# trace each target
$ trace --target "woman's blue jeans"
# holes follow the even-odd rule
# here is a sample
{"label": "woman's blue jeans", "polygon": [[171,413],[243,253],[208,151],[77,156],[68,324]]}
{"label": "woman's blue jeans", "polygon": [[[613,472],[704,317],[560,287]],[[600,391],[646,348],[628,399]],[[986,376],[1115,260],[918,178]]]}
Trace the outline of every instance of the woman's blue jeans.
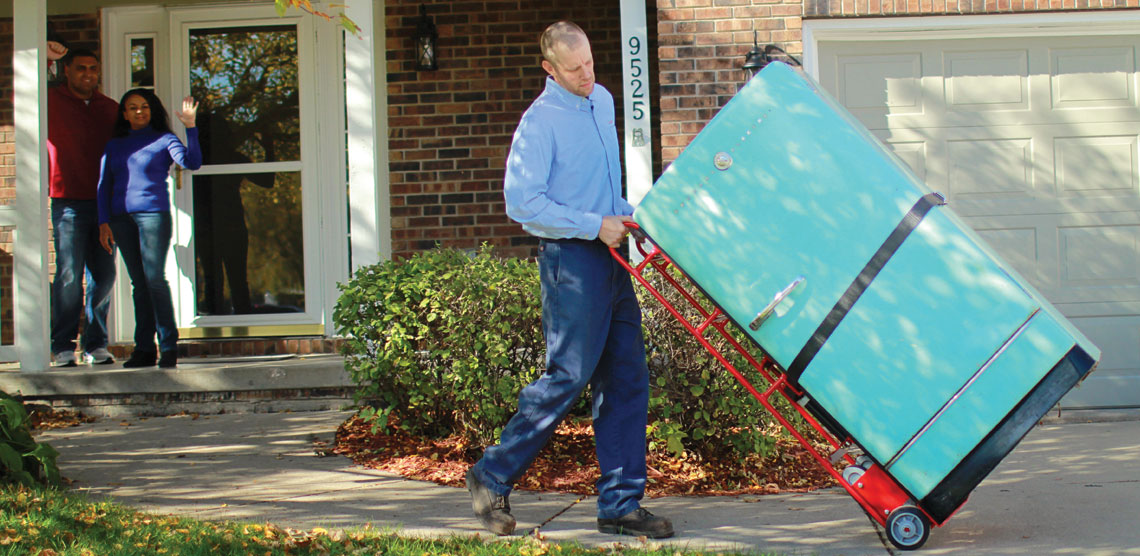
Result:
{"label": "woman's blue jeans", "polygon": [[124,260],[132,285],[132,293],[136,323],[134,336],[135,350],[155,353],[154,343],[156,332],[161,352],[177,350],[178,333],[175,321],[171,292],[165,273],[166,260],[172,236],[172,218],[169,211],[159,212],[143,212],[112,216],[109,222],[115,241]]}
{"label": "woman's blue jeans", "polygon": [[[116,274],[113,254],[106,252],[99,244],[97,201],[55,198],[50,201],[56,259],[56,270],[51,291],[51,352],[56,353],[74,351],[81,315],[86,307],[86,321],[80,346],[87,352],[107,346],[108,338],[106,323],[112,288]],[[86,293],[82,282],[86,275]]]}
{"label": "woman's blue jeans", "polygon": [[496,493],[507,496],[588,384],[593,392],[593,427],[601,476],[598,482],[598,518],[613,519],[637,509],[644,492],[646,477],[646,433],[648,402],[648,372],[641,326],[641,313],[628,272],[613,259],[608,249],[601,242],[577,240],[544,240],[540,246],[539,260],[543,313],[543,327],[547,350],[546,373],[520,391],[519,408],[502,432],[500,443],[487,449],[474,469],[479,479]]}

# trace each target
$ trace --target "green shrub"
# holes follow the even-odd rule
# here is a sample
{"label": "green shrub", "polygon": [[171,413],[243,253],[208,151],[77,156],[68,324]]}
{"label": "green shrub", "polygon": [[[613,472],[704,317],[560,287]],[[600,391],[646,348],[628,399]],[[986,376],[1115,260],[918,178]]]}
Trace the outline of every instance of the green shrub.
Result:
{"label": "green shrub", "polygon": [[[742,458],[751,452],[767,456],[775,447],[774,429],[778,424],[769,412],[747,392],[724,366],[695,339],[645,288],[637,285],[642,311],[651,386],[649,429],[650,449],[666,449],[678,456],[687,451],[706,459],[723,458]],[[767,388],[767,383],[735,349],[710,327],[705,336],[731,363],[759,389]],[[691,304],[656,271],[646,273],[650,283],[695,326],[704,321]],[[673,272],[674,279],[686,286],[708,312],[714,306],[677,272]],[[733,334],[758,362],[762,353],[741,333]]]}
{"label": "green shrub", "polygon": [[60,476],[56,461],[58,452],[48,444],[35,442],[32,436],[30,423],[27,412],[21,402],[0,389],[0,483],[17,483],[29,486],[38,483],[54,486],[60,484]]}
{"label": "green shrub", "polygon": [[538,377],[544,368],[544,345],[541,330],[540,292],[537,268],[533,261],[495,258],[488,246],[471,255],[452,249],[433,249],[400,261],[390,261],[359,269],[349,283],[341,286],[342,294],[333,313],[340,334],[345,335],[346,364],[354,380],[361,385],[357,401],[371,401],[380,408],[379,424],[383,426],[390,411],[405,430],[436,437],[458,432],[479,445],[491,445],[517,406],[517,395],[521,387]]}
{"label": "green shrub", "polygon": [[[539,277],[534,261],[495,257],[486,246],[472,256],[453,249],[433,249],[400,261],[391,261],[359,269],[349,283],[340,285],[342,293],[334,313],[339,333],[345,337],[346,365],[358,385],[363,417],[374,419],[374,428],[387,426],[390,417],[407,431],[438,438],[459,431],[475,446],[492,445],[516,408],[518,391],[544,371],[545,348],[542,334]],[[643,288],[635,284],[641,302],[651,378],[650,421],[650,449],[666,449],[678,454],[686,450],[707,458],[770,452],[775,442],[770,434],[774,420],[694,338]],[[679,307],[682,298],[655,276],[658,287]],[[588,392],[573,411],[588,415]]]}

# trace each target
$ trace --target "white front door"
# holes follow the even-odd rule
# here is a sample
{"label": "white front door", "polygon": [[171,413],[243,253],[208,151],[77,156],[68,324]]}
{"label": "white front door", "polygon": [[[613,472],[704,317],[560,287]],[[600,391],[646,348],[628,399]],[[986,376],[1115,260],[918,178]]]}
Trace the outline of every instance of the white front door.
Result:
{"label": "white front door", "polygon": [[1140,406],[1140,145],[1140,103],[1138,99],[1140,34],[986,37],[984,28],[965,38],[939,39],[936,32],[909,40],[819,41],[819,82],[914,169],[933,189],[946,193],[951,207],[1104,351],[1099,369],[1063,400],[1066,407]]}
{"label": "white front door", "polygon": [[[186,94],[200,102],[197,121],[204,163],[196,172],[173,171],[174,240],[167,274],[174,294],[176,314],[183,337],[308,335],[328,333],[335,281],[346,273],[344,235],[343,118],[320,113],[319,98],[343,98],[338,59],[316,63],[319,20],[298,11],[290,17],[277,17],[271,5],[107,10],[110,33],[107,43],[108,82],[123,89],[152,85],[172,116]],[[341,149],[320,147],[340,141]],[[323,192],[318,183],[334,184]],[[179,123],[175,133],[186,136]]]}

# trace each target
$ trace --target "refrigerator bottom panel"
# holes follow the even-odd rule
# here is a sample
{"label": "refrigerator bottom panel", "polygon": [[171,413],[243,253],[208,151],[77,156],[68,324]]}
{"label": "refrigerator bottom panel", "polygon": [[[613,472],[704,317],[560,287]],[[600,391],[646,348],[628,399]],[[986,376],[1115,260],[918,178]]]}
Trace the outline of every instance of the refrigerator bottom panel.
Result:
{"label": "refrigerator bottom panel", "polygon": [[971,491],[981,482],[1051,408],[1074,386],[1094,368],[1095,362],[1081,347],[1074,347],[1022,400],[976,448],[967,455],[919,504],[937,524],[944,522],[963,504]]}

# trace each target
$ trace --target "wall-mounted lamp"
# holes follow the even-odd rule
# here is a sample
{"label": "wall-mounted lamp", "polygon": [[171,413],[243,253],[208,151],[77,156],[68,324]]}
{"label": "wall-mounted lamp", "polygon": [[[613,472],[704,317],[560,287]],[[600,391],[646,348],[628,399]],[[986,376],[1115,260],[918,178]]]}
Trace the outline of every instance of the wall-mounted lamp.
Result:
{"label": "wall-mounted lamp", "polygon": [[438,36],[436,26],[428,16],[426,5],[420,4],[420,16],[416,25],[416,32],[414,37],[416,54],[416,60],[415,69],[420,70],[438,70],[436,43]]}
{"label": "wall-mounted lamp", "polygon": [[766,45],[762,50],[757,43],[756,31],[754,31],[754,44],[751,50],[746,54],[744,63],[742,67],[748,74],[748,80],[761,70],[769,63],[776,60],[773,56],[774,53],[778,52],[790,62],[797,66],[802,66],[799,60],[789,54],[781,48],[773,44]]}

